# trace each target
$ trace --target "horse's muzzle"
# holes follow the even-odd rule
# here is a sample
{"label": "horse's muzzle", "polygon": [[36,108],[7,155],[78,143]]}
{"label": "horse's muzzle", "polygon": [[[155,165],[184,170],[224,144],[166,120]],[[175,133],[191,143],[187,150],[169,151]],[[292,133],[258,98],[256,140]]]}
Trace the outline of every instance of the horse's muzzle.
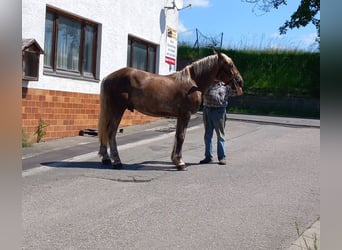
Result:
{"label": "horse's muzzle", "polygon": [[244,82],[242,78],[239,78],[239,81],[236,82],[235,86],[237,94],[238,95],[242,95],[243,93],[243,88]]}
{"label": "horse's muzzle", "polygon": [[228,83],[228,84],[231,88],[236,94],[237,95],[241,95],[243,94],[243,90],[242,90],[244,82],[242,78],[239,76],[234,76]]}

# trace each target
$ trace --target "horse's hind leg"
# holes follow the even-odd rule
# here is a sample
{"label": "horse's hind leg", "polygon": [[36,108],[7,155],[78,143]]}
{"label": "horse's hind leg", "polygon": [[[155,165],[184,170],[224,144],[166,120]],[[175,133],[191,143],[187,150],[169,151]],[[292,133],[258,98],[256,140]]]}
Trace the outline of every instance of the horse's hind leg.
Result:
{"label": "horse's hind leg", "polygon": [[108,146],[101,143],[100,145],[99,154],[102,158],[102,164],[109,165],[107,164],[111,164],[111,162],[110,158],[108,154],[107,147]]}
{"label": "horse's hind leg", "polygon": [[119,125],[125,109],[122,109],[115,114],[112,120],[108,129],[109,144],[110,150],[110,157],[112,158],[113,162],[113,167],[118,169],[122,168],[122,164],[120,159],[117,147],[116,136]]}
{"label": "horse's hind leg", "polygon": [[173,150],[171,155],[171,159],[172,161],[176,166],[178,170],[185,170],[186,166],[182,158],[182,148],[184,141],[188,124],[190,119],[191,114],[190,113],[184,115],[177,118],[176,132],[175,136],[175,140]]}

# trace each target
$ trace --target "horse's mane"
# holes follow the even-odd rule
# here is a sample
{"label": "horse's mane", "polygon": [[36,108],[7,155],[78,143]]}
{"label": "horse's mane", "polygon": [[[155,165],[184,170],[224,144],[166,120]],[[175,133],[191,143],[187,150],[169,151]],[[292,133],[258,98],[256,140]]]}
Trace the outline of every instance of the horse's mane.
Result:
{"label": "horse's mane", "polygon": [[218,63],[218,57],[215,53],[215,55],[211,55],[196,61],[191,64],[190,67],[192,66],[194,71],[194,74],[197,75],[202,74],[209,73],[214,65]]}
{"label": "horse's mane", "polygon": [[213,65],[217,64],[218,60],[218,59],[217,55],[211,55],[209,56],[208,56],[198,60],[187,66],[182,70],[176,72],[172,74],[175,78],[176,81],[181,83],[188,82],[192,79],[191,78],[190,69],[192,68],[195,75],[196,76],[202,74],[209,73],[213,66]]}
{"label": "horse's mane", "polygon": [[184,68],[184,69],[173,73],[172,75],[174,78],[176,82],[180,83],[180,84],[189,82],[191,80],[190,67],[189,65]]}

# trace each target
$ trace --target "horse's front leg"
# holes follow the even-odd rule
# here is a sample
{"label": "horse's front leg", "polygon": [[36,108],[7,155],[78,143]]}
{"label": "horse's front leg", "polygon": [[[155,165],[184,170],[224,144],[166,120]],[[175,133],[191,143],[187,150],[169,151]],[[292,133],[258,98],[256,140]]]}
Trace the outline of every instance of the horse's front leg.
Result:
{"label": "horse's front leg", "polygon": [[182,148],[184,141],[186,133],[186,131],[190,118],[191,114],[187,112],[187,114],[182,115],[177,118],[176,132],[175,136],[175,140],[171,157],[172,162],[175,164],[178,170],[185,170],[186,166],[182,158]]}

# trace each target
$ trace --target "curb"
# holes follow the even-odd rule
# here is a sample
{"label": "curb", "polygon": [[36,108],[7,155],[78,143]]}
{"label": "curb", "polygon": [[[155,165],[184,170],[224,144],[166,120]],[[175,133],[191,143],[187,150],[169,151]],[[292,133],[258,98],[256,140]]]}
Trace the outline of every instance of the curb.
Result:
{"label": "curb", "polygon": [[[265,116],[259,115],[255,115],[237,114],[227,113],[227,119],[230,120],[267,124],[286,126],[305,127],[320,128],[320,120],[314,119],[291,118],[287,117]],[[77,145],[89,143],[97,140],[95,135],[89,135],[85,132],[84,136],[80,136],[61,138],[49,141],[39,143],[35,144],[31,147],[23,148],[22,153],[22,159],[28,158],[36,155],[59,149],[60,148],[71,147]],[[164,127],[166,126],[174,128],[176,124],[176,120],[173,118],[163,118],[153,122],[137,125],[133,125],[120,128],[122,131],[117,135],[120,135],[120,133],[129,134],[139,131],[159,127]],[[192,121],[199,119],[202,115],[201,110],[190,117]],[[96,131],[95,129],[90,132]]]}
{"label": "curb", "polygon": [[320,128],[320,120],[318,119],[295,118],[287,117],[267,116],[257,115],[235,114],[234,114],[228,113],[227,116],[228,119],[233,120],[249,122],[253,122],[267,124],[298,127],[305,127]]}

